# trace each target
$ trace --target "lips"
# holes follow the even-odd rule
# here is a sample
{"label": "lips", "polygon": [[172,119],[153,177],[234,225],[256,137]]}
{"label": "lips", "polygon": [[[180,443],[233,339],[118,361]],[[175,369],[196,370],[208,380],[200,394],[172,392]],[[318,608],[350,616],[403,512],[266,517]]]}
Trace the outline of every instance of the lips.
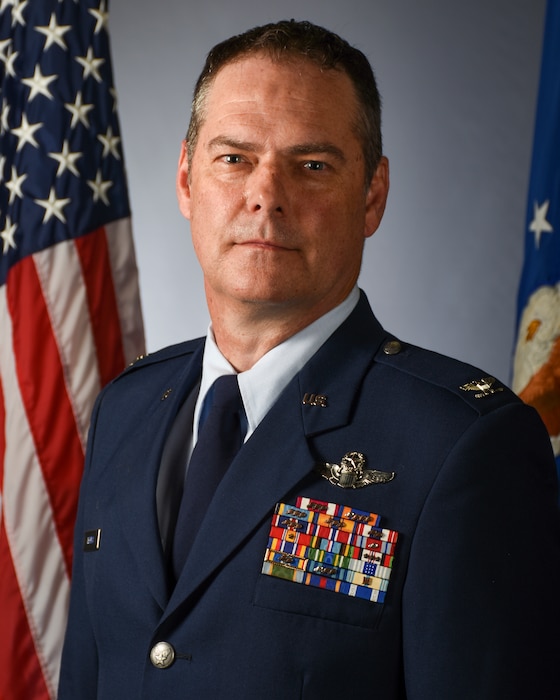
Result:
{"label": "lips", "polygon": [[287,246],[273,241],[268,241],[260,239],[256,239],[254,240],[250,240],[237,243],[237,245],[252,247],[257,247],[266,250],[266,249],[279,251],[286,250],[284,251],[293,250],[293,248]]}
{"label": "lips", "polygon": [[278,251],[292,251],[300,248],[296,243],[299,237],[298,233],[280,222],[270,222],[261,222],[261,225],[241,225],[237,226],[232,230],[230,229],[231,242],[235,245],[251,248],[258,248],[263,250]]}

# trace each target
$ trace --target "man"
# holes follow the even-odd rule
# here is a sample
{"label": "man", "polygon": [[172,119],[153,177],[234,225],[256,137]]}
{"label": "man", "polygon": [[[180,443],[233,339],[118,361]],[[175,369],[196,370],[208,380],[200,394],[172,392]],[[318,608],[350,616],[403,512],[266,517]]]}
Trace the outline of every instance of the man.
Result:
{"label": "man", "polygon": [[[337,36],[307,23],[285,22],[255,29],[214,47],[197,84],[187,141],[180,156],[177,185],[180,208],[190,222],[194,246],[203,271],[211,323],[208,337],[167,349],[138,361],[100,395],[94,412],[77,524],[71,609],[60,683],[60,700],[194,698],[214,700],[373,698],[377,700],[507,700],[558,697],[560,559],[555,470],[546,433],[537,415],[497,381],[477,369],[400,342],[380,326],[356,285],[364,242],[380,225],[388,190],[388,163],[381,150],[379,96],[367,59]],[[204,438],[200,419],[210,385],[223,374],[237,374],[243,405],[244,442],[200,516],[196,514],[205,484],[194,489],[196,445],[183,482],[193,443]],[[197,517],[202,521],[187,547],[182,538]]]}

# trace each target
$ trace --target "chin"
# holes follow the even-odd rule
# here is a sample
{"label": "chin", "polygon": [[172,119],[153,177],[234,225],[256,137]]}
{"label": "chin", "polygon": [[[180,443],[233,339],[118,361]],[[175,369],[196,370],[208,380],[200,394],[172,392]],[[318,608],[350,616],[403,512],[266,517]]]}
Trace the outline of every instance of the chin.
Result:
{"label": "chin", "polygon": [[251,303],[285,303],[294,297],[295,285],[288,280],[283,279],[277,283],[273,283],[270,275],[265,275],[263,280],[260,275],[257,280],[253,274],[249,279],[243,279],[243,275],[240,275],[232,289],[232,296],[244,301]]}
{"label": "chin", "polygon": [[272,306],[276,306],[288,304],[292,301],[286,294],[277,293],[273,294],[256,294],[254,290],[245,294],[238,295],[239,300],[245,303],[255,305]]}

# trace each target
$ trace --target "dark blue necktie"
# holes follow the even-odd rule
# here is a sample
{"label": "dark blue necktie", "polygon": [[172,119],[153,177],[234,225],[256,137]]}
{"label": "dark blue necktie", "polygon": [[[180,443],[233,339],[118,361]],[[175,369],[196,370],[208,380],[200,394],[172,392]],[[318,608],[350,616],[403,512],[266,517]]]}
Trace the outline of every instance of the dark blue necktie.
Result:
{"label": "dark blue necktie", "polygon": [[[177,580],[179,577],[197,532],[216,489],[229,466],[242,444],[241,414],[243,407],[236,375],[226,375],[218,378],[211,387],[205,399],[201,415],[199,435],[189,463],[184,489],[176,525],[173,546],[173,569]],[[210,410],[205,410],[208,403]]]}

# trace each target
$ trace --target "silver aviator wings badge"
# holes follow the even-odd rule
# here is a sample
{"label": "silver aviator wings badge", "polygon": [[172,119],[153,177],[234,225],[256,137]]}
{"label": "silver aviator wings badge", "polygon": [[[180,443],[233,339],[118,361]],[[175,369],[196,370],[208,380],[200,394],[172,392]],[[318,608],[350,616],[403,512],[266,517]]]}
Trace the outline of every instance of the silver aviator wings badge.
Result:
{"label": "silver aviator wings badge", "polygon": [[316,469],[322,477],[326,479],[332,484],[342,488],[355,489],[360,488],[374,484],[382,484],[390,482],[395,476],[395,472],[389,472],[365,469],[366,459],[365,454],[355,451],[345,453],[339,464],[326,462],[317,465]]}

